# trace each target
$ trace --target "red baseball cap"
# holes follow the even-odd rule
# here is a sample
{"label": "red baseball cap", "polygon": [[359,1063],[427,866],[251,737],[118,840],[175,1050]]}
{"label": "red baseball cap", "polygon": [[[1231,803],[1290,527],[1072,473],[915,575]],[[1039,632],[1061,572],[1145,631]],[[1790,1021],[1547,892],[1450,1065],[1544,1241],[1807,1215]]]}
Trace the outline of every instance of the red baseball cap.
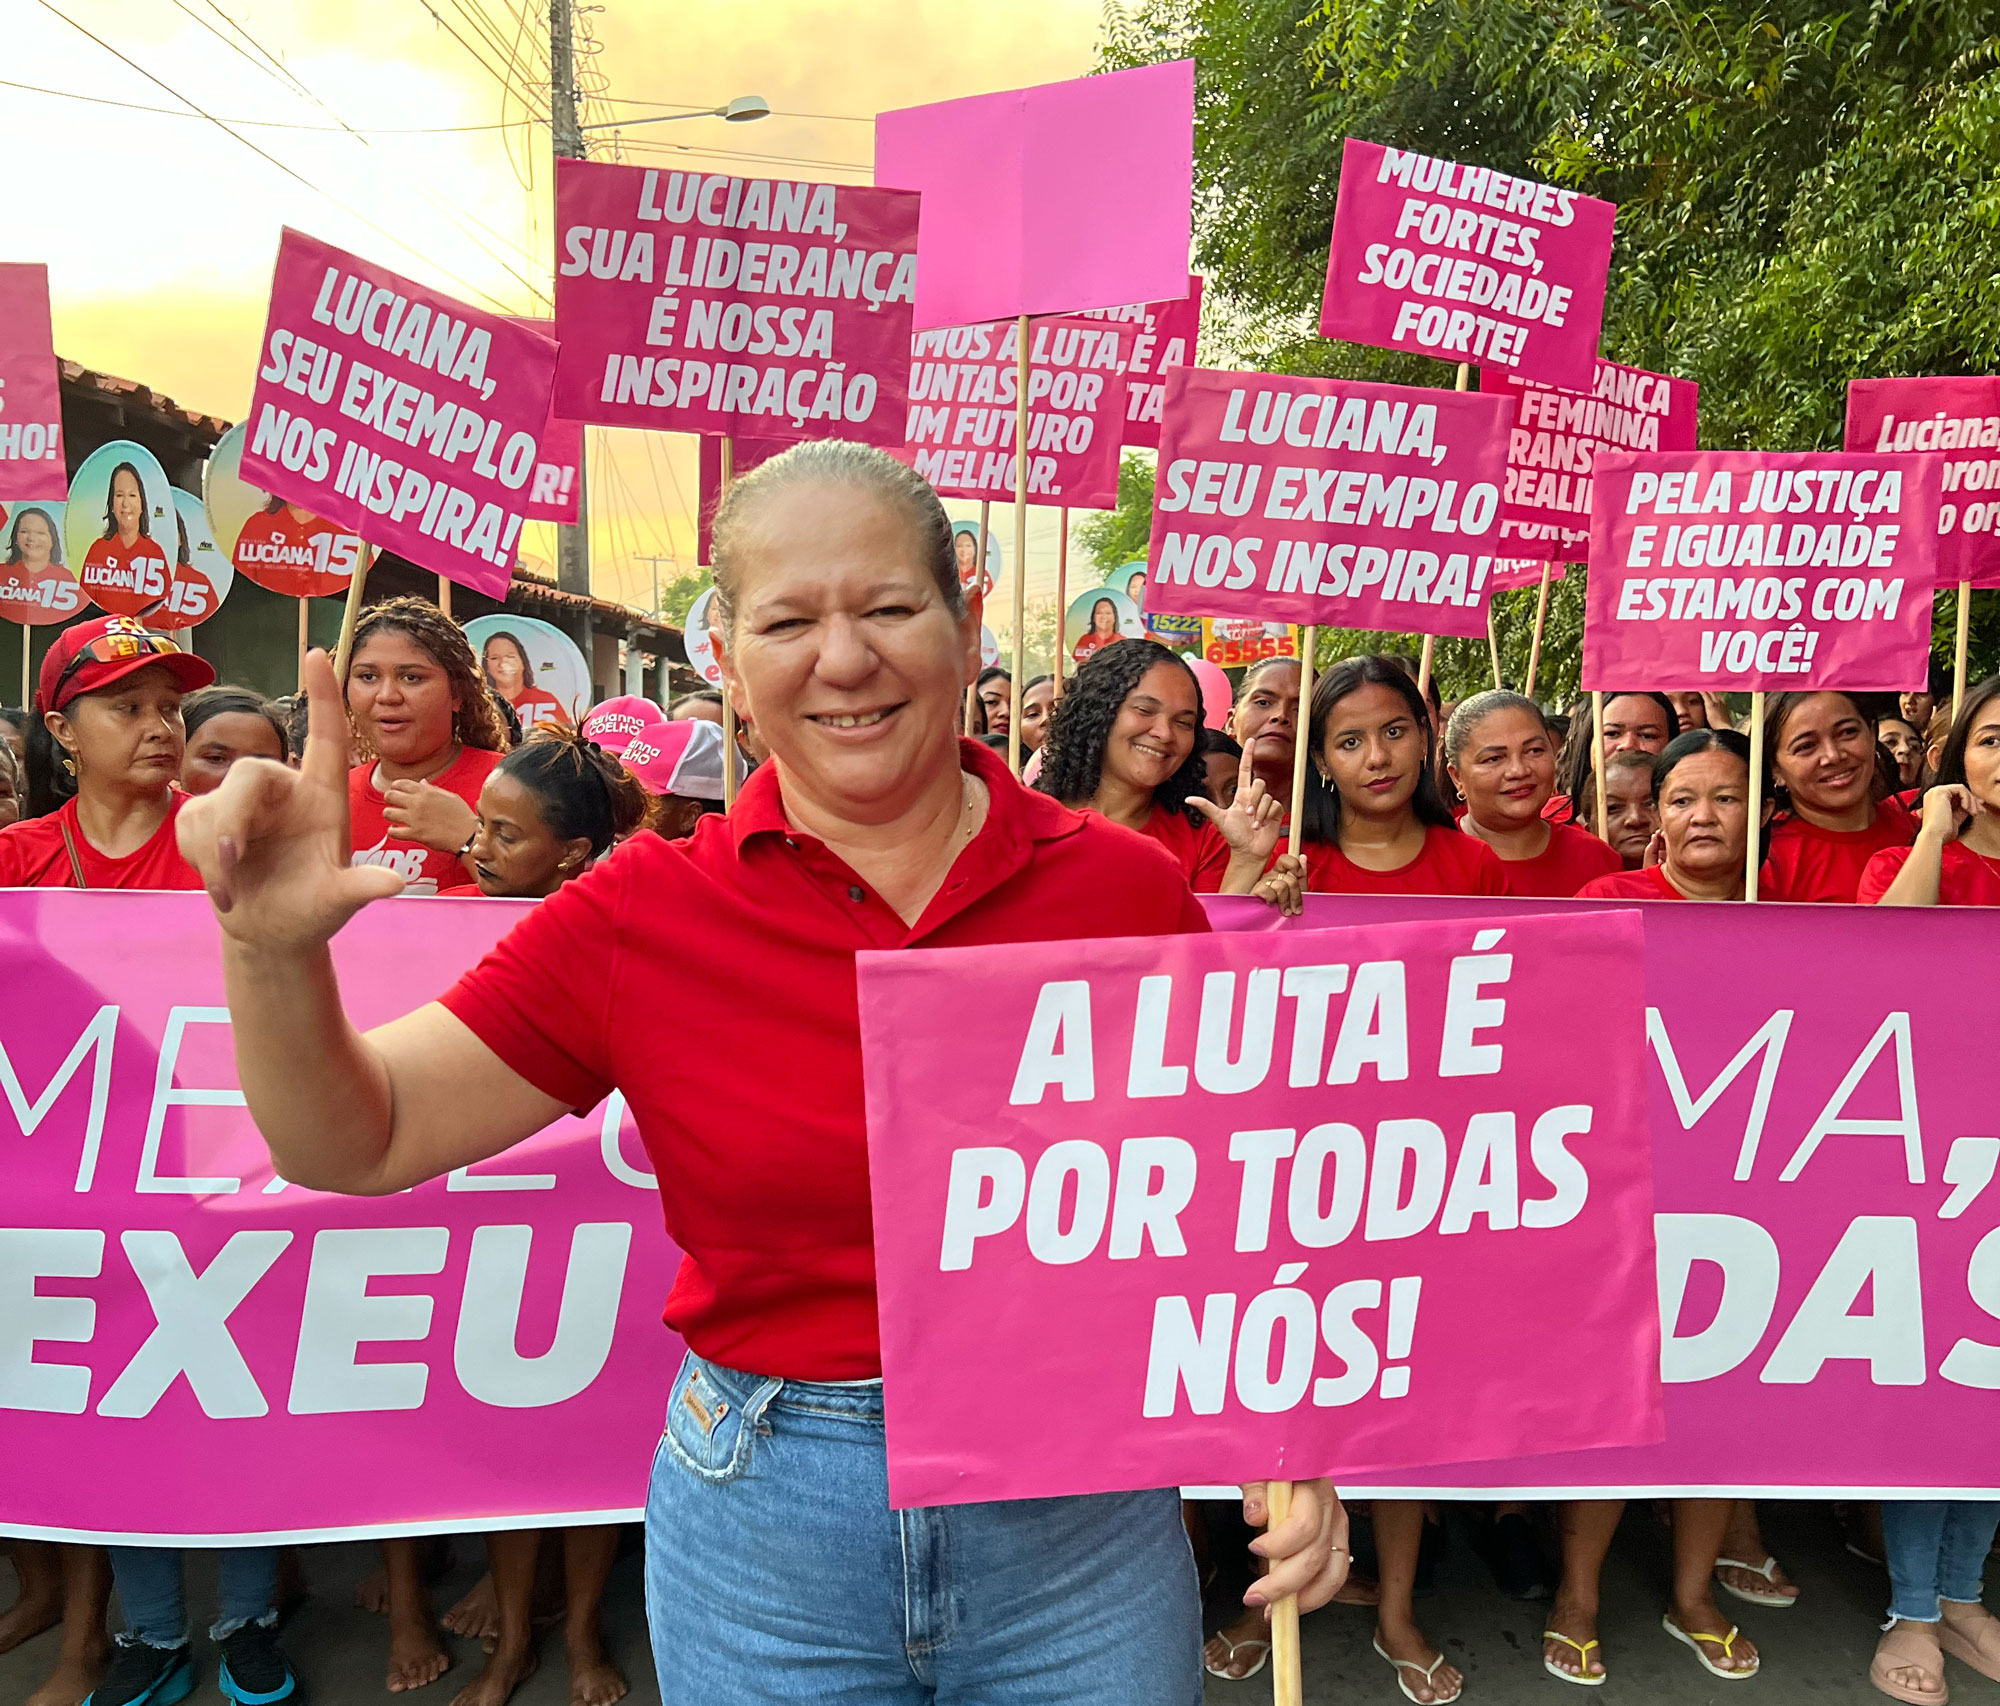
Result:
{"label": "red baseball cap", "polygon": [[165,635],[149,631],[135,618],[113,615],[75,624],[58,634],[41,662],[34,708],[40,714],[61,709],[77,696],[102,688],[149,666],[165,665],[183,693],[213,684],[217,676],[212,666]]}

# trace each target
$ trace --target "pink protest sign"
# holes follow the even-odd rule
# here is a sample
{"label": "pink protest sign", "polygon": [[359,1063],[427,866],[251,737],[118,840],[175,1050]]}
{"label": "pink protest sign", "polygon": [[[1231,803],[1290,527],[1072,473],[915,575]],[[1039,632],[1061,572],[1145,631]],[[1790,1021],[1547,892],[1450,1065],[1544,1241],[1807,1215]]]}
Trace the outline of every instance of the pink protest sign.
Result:
{"label": "pink protest sign", "polygon": [[[13,973],[0,990],[6,1090],[0,1121],[10,1163],[0,1258],[0,1389],[10,1461],[93,1465],[90,1474],[0,1476],[0,1531],[150,1544],[524,1526],[637,1518],[680,1343],[658,1320],[675,1265],[643,1147],[619,1099],[586,1118],[566,1117],[518,1149],[406,1193],[367,1199],[322,1195],[278,1182],[238,1095],[214,923],[201,895],[15,892],[0,896],[0,938]],[[401,900],[367,908],[335,942],[348,1011],[364,1026],[393,1018],[445,988],[513,923],[519,907],[491,901]]]}
{"label": "pink protest sign", "polygon": [[289,228],[282,235],[241,468],[243,479],[452,580],[495,598],[506,592],[550,403],[555,346],[508,316],[477,309]]}
{"label": "pink protest sign", "polygon": [[1169,372],[1149,556],[1148,611],[1242,617],[1343,627],[1468,636],[1484,635],[1489,574],[1496,552],[1510,402],[1479,393],[1180,367]]}
{"label": "pink protest sign", "polygon": [[1582,675],[1586,691],[1660,680],[1685,688],[1898,690],[1923,685],[1928,667],[1940,473],[1936,457],[1831,453],[1705,452],[1642,454],[1607,450],[1596,457]]}
{"label": "pink protest sign", "polygon": [[1590,390],[1597,353],[1616,209],[1613,204],[1543,183],[1350,138],[1345,141],[1320,326],[1326,337],[1492,366],[1579,391]]}
{"label": "pink protest sign", "polygon": [[[892,1506],[956,1503],[1255,1478],[1371,1475],[1433,1460],[1506,1456],[1539,1441],[1578,1449],[1659,1439],[1639,917],[1630,913],[1378,929],[1071,942],[858,957]],[[1055,1383],[1061,1404],[1033,1400]]]}
{"label": "pink protest sign", "polygon": [[554,404],[564,418],[602,425],[789,438],[839,437],[886,445],[901,441],[917,266],[917,197],[901,190],[746,178],[558,160],[556,320],[561,345]]}
{"label": "pink protest sign", "polygon": [[[538,458],[531,478],[524,514],[531,520],[573,525],[578,520],[583,471],[584,428],[580,422],[563,419],[552,413],[546,422],[538,447]],[[553,341],[555,337],[555,321],[515,316],[518,323]]]}
{"label": "pink protest sign", "polygon": [[[909,462],[946,498],[1014,499],[1019,346],[1015,321],[919,333],[913,341],[906,443],[894,452]],[[1131,328],[1104,322],[1055,318],[1030,323],[1027,494],[1032,502],[1076,508],[1115,508],[1121,433],[1126,414],[1124,370],[1136,337]]]}
{"label": "pink protest sign", "polygon": [[54,349],[47,265],[41,263],[0,263],[0,500],[33,499],[62,500],[67,492],[67,475],[63,445],[59,371]]}
{"label": "pink protest sign", "polygon": [[1164,373],[1168,368],[1196,364],[1203,279],[1190,274],[1184,298],[1086,312],[1080,317],[1126,323],[1135,334],[1125,372],[1128,400],[1122,440],[1125,445],[1158,448],[1165,395]]}
{"label": "pink protest sign", "polygon": [[2000,587],[2000,376],[1855,380],[1848,388],[1845,446],[1848,450],[1879,454],[1899,452],[1937,453],[1941,466],[1937,579],[1940,584],[1967,583],[1974,587]]}
{"label": "pink protest sign", "polygon": [[[1665,1442],[1576,1453],[1544,1451],[1484,1463],[1447,1462],[1341,1490],[1387,1496],[1423,1488],[1446,1497],[1710,1496],[1992,1498],[1994,1393],[2000,1390],[2000,1138],[1992,1137],[1991,1013],[1965,996],[1949,968],[1991,964],[2000,952],[2000,914],[1990,910],[1678,903],[1645,907],[1646,1093],[1653,1140]],[[1311,896],[1295,925],[1255,902],[1210,902],[1216,926],[1297,929],[1483,919],[1491,901]],[[1509,907],[1568,919],[1601,903],[1539,900]],[[1856,966],[1917,968],[1930,974],[1884,980],[1854,977]],[[1599,1284],[1597,1270],[1571,1274],[1572,1292]],[[1512,1335],[1513,1297],[1495,1325]]]}
{"label": "pink protest sign", "polygon": [[882,113],[876,119],[875,183],[922,192],[921,241],[915,324],[920,329],[1163,300],[1184,293],[1192,231],[1193,61],[1180,61]]}
{"label": "pink protest sign", "polygon": [[1481,389],[1511,397],[1517,406],[1509,436],[1507,481],[1503,491],[1500,536],[1529,556],[1565,562],[1587,560],[1593,458],[1599,450],[1688,451],[1696,450],[1698,388],[1694,383],[1600,360],[1589,393],[1569,392],[1490,367],[1480,370]]}
{"label": "pink protest sign", "polygon": [[1488,586],[1490,591],[1515,590],[1524,587],[1539,587],[1545,569],[1551,582],[1566,578],[1566,566],[1562,561],[1545,562],[1534,559],[1508,559],[1495,559],[1489,575]]}

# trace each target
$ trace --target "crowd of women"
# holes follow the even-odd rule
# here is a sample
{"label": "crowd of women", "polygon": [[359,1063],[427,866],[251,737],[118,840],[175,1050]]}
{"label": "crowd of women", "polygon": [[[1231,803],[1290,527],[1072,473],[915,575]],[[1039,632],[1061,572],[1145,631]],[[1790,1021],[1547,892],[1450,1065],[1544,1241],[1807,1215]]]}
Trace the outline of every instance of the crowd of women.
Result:
{"label": "crowd of women", "polygon": [[[1346,1515],[1324,1483],[1301,1483],[1291,1515],[1271,1526],[1261,1485],[1235,1507],[1178,1509],[1171,1493],[893,1514],[886,1507],[852,953],[858,950],[1206,929],[1189,891],[1249,895],[1296,912],[1305,893],[1739,901],[1753,834],[1767,902],[2000,905],[2000,679],[1973,688],[1955,712],[1929,691],[1883,701],[1828,691],[1774,697],[1762,788],[1721,696],[1650,690],[1606,695],[1599,742],[1586,700],[1562,715],[1501,689],[1444,706],[1407,657],[1347,656],[1321,671],[1304,706],[1297,663],[1271,659],[1244,673],[1223,729],[1205,727],[1199,683],[1180,655],[1142,638],[1108,642],[1063,680],[982,672],[948,521],[925,482],[878,451],[800,446],[737,483],[715,520],[716,626],[750,775],[725,818],[720,696],[611,701],[516,742],[462,632],[431,604],[403,597],[364,612],[341,679],[315,654],[298,701],[271,705],[134,621],[100,618],[59,634],[0,765],[0,887],[206,888],[218,919],[244,1093],[282,1175],[317,1189],[379,1194],[484,1158],[617,1088],[634,1110],[685,1265],[666,1314],[688,1342],[648,1500],[648,1615],[665,1700],[815,1699],[832,1678],[877,1700],[1198,1700],[1202,1676],[1254,1676],[1267,1659],[1266,1606],[1284,1594],[1374,1606],[1374,1648],[1417,1706],[1456,1700],[1465,1682],[1414,1609],[1442,1533],[1433,1505],[1374,1501],[1372,1576],[1349,1571]],[[173,1706],[195,1675],[177,1554],[14,1542],[22,1598],[0,1621],[0,1646],[62,1623],[59,1665],[33,1706]],[[1962,1501],[1856,1510],[1858,1542],[1887,1564],[1892,1599],[1872,1678],[1898,1700],[1944,1701],[1943,1653],[2000,1678],[2000,1626],[1977,1603],[2000,1504]],[[616,1529],[488,1536],[488,1578],[442,1621],[490,1650],[457,1706],[498,1706],[533,1666],[537,1601],[560,1605],[575,1706],[606,1706],[626,1690],[596,1635]],[[325,943],[357,908],[389,893],[542,899],[445,999],[365,1037],[346,1024]],[[1483,1510],[1480,1542],[1507,1592],[1553,1598],[1541,1660],[1551,1677],[1588,1687],[1613,1668],[1596,1636],[1600,1576],[1619,1502]],[[1747,1680],[1760,1658],[1715,1596],[1779,1610],[1797,1599],[1745,1500],[1673,1500],[1673,1584],[1662,1628],[1717,1679]],[[276,1636],[285,1560],[271,1548],[225,1552],[216,1642],[225,1694],[269,1706],[298,1689]],[[389,1689],[429,1686],[452,1664],[430,1603],[428,1542],[387,1541],[360,1598],[389,1615]],[[680,1063],[629,1046],[612,1013],[653,1010],[673,979],[712,975]],[[788,1074],[708,1074],[754,1028]],[[1193,1550],[1203,1582],[1236,1602],[1204,1648]],[[1016,713],[1029,762],[1017,781],[1003,756]],[[104,1642],[113,1581],[123,1630]]]}

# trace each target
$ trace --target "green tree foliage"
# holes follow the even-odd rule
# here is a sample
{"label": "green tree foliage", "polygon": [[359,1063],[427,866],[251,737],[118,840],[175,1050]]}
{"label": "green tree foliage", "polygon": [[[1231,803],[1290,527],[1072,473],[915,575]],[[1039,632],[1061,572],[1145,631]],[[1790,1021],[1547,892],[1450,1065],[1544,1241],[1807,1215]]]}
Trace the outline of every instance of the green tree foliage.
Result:
{"label": "green tree foliage", "polygon": [[[1330,343],[1315,335],[1344,136],[1351,135],[1557,181],[1620,204],[1602,347],[1608,357],[1699,381],[1702,443],[1719,448],[1838,448],[1848,380],[1869,375],[2000,372],[2000,11],[1978,0],[1891,0],[1855,9],[1816,0],[1148,0],[1108,8],[1100,57],[1106,69],[1192,55],[1197,64],[1197,261],[1211,276],[1205,344],[1242,365],[1418,384],[1450,384],[1452,368],[1420,356]],[[1582,578],[1574,571],[1550,602],[1560,680],[1575,681],[1571,625],[1580,623]],[[1483,642],[1441,644],[1441,680],[1449,693],[1491,678]],[[1974,598],[1973,673],[2000,666],[2000,599]],[[1496,601],[1505,662],[1521,625],[1519,592]],[[1938,648],[1948,656],[1955,602],[1938,599]]]}
{"label": "green tree foliage", "polygon": [[1071,540],[1104,578],[1120,565],[1148,559],[1154,484],[1154,464],[1151,456],[1126,450],[1120,464],[1117,507],[1111,510],[1089,512],[1072,524]]}

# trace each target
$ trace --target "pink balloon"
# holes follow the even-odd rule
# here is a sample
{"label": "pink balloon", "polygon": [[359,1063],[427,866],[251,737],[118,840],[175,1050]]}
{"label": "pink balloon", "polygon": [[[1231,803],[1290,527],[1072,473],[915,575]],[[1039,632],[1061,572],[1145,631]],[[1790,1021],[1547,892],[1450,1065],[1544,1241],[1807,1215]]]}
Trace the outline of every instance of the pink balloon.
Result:
{"label": "pink balloon", "polygon": [[1193,657],[1186,659],[1200,686],[1205,726],[1218,730],[1223,729],[1233,704],[1233,689],[1224,669],[1204,658]]}

